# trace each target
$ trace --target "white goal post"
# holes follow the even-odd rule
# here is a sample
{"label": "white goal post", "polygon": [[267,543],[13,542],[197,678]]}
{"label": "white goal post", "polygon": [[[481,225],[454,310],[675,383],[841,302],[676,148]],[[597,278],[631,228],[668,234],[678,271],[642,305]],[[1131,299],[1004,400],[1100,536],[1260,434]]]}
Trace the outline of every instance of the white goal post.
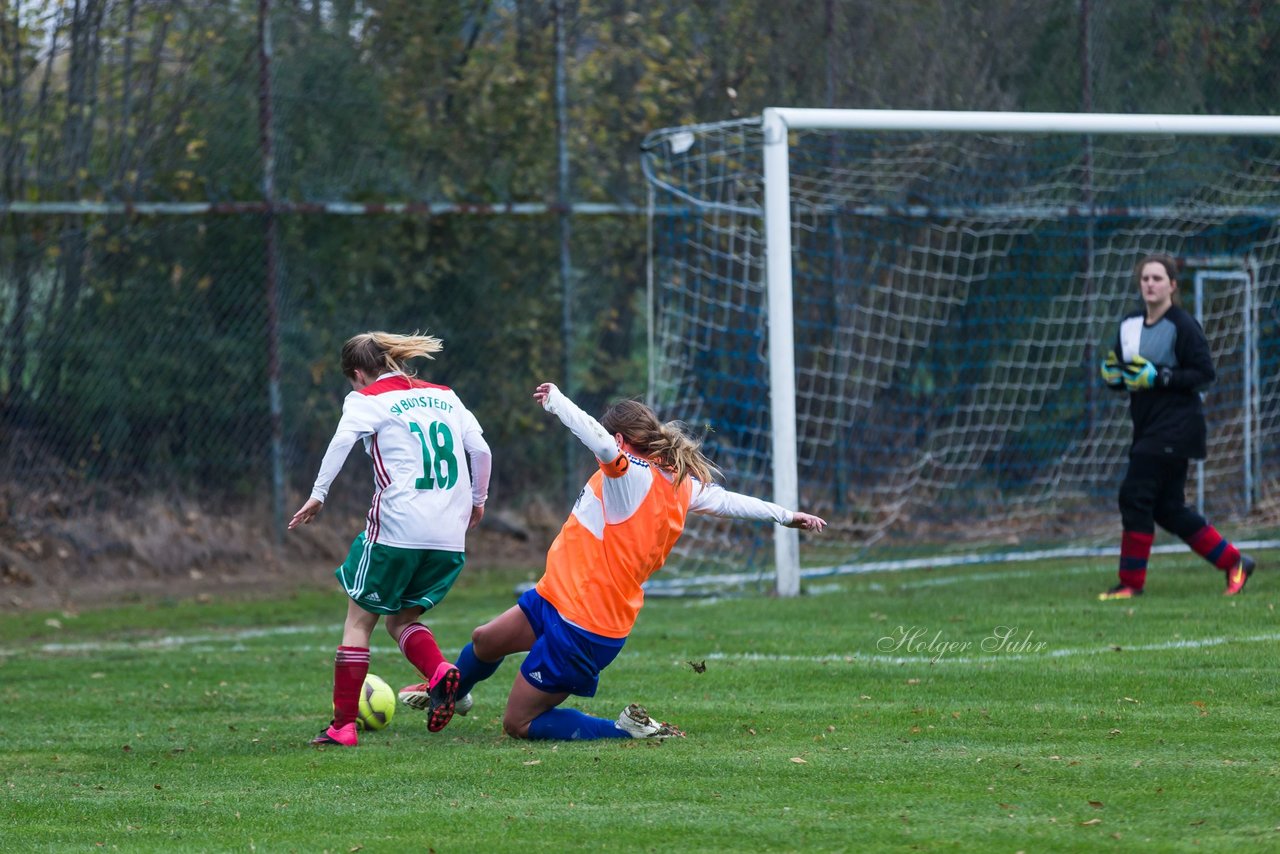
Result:
{"label": "white goal post", "polygon": [[[769,359],[775,502],[787,507],[799,507],[795,418],[795,360],[792,310],[791,207],[788,132],[797,129],[1017,133],[1227,135],[1280,136],[1280,117],[1246,116],[1145,115],[934,111],[850,110],[789,108],[768,108],[763,111],[767,290],[769,311]],[[774,536],[778,595],[793,596],[800,592],[800,565],[798,531],[780,527]]]}
{"label": "white goal post", "polygon": [[783,597],[798,594],[802,578],[881,568],[1010,559],[1010,546],[1026,555],[1114,552],[1114,491],[1129,441],[1122,400],[1099,389],[1093,357],[1136,298],[1130,271],[1137,258],[1160,251],[1184,260],[1183,292],[1192,291],[1219,365],[1219,382],[1210,396],[1210,464],[1192,472],[1197,497],[1210,485],[1211,515],[1243,516],[1266,487],[1272,440],[1280,433],[1280,311],[1280,117],[861,110],[770,108],[757,118],[663,129],[647,136],[642,161],[649,188],[651,399],[669,416],[706,422],[711,449],[735,488],[770,494],[777,503],[829,516],[828,534],[806,538],[807,569],[802,573],[798,531],[777,528],[766,560],[760,537],[746,528],[698,522],[677,546],[674,571],[654,584],[682,590],[768,580]]}

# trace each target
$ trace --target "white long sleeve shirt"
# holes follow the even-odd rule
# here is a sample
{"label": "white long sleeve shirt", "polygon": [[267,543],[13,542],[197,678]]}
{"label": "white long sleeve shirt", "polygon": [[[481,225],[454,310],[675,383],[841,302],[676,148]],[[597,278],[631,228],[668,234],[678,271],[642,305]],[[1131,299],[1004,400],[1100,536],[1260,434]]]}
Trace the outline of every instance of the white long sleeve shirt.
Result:
{"label": "white long sleeve shirt", "polygon": [[[728,490],[716,483],[704,483],[696,478],[691,478],[693,486],[688,511],[706,515],[749,520],[770,521],[785,525],[792,521],[795,513],[772,502]],[[595,456],[600,463],[611,463],[621,452],[616,441],[596,419],[587,414],[554,385],[544,405],[545,410],[556,415]],[[629,476],[605,479],[605,496],[601,522],[611,524],[623,521],[631,516],[642,503],[650,488],[651,480],[644,472],[648,464],[644,464]],[[673,479],[670,472],[661,472],[669,480]]]}
{"label": "white long sleeve shirt", "polygon": [[310,496],[323,503],[352,446],[361,439],[372,462],[375,488],[365,532],[368,542],[403,548],[463,551],[472,508],[486,504],[491,468],[491,452],[478,421],[451,389],[394,373],[382,374],[374,383],[345,397],[342,416],[322,462]]}

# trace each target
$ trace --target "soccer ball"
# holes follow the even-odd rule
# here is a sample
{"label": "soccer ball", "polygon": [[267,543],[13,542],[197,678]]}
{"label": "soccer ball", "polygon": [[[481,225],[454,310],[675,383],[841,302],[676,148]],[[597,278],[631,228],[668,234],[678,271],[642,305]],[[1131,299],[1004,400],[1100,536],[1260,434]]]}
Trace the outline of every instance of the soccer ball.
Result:
{"label": "soccer ball", "polygon": [[367,730],[381,730],[388,726],[392,721],[396,708],[397,699],[395,691],[386,682],[376,675],[368,674],[362,687],[358,710],[357,724],[359,728]]}

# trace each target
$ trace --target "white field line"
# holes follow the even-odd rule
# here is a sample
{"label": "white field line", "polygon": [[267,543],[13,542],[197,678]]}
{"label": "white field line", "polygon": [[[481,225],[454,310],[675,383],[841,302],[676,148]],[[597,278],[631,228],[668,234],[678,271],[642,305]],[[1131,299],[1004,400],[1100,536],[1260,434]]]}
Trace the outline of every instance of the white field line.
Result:
{"label": "white field line", "polygon": [[326,634],[340,638],[343,629],[340,624],[325,626],[291,626],[240,630],[215,634],[187,635],[169,635],[132,640],[110,641],[96,641],[66,644],[53,642],[20,649],[0,648],[0,657],[9,657],[27,654],[69,655],[129,651],[164,651],[182,649],[196,645],[240,644],[247,640],[298,635]]}
{"label": "white field line", "polygon": [[[697,656],[706,660],[749,663],[867,664],[886,665],[922,664],[990,664],[996,662],[1029,661],[1121,653],[1160,652],[1206,648],[1232,643],[1266,643],[1280,640],[1280,632],[1259,635],[1176,640],[1154,644],[1123,646],[1118,650],[1112,645],[1037,650],[1032,652],[993,652],[980,656],[951,654],[946,642],[918,643],[918,655],[892,655],[858,652],[805,656],[753,653],[716,652]],[[124,652],[165,652],[195,648],[206,651],[218,649],[224,652],[263,652],[263,648],[245,646],[244,641],[291,636],[310,635],[340,636],[341,626],[300,626],[242,630],[233,632],[143,639],[131,641],[90,642],[72,644],[48,643],[24,649],[0,649],[0,657],[27,655],[87,655]],[[329,653],[335,648],[330,642],[311,645],[272,646],[268,651]],[[395,647],[374,645],[374,654],[399,654]],[[898,643],[902,636],[886,635],[884,639]],[[981,643],[968,642],[965,648],[980,647]],[[685,659],[676,659],[682,667]],[[1025,646],[1032,648],[1027,637]]]}
{"label": "white field line", "polygon": [[[124,652],[165,651],[198,647],[232,647],[226,651],[248,652],[243,641],[297,635],[323,635],[329,638],[340,637],[342,629],[338,623],[324,626],[290,626],[240,630],[216,634],[170,635],[133,640],[84,642],[72,644],[48,643],[18,649],[0,648],[0,659],[22,655],[67,655]],[[713,653],[702,656],[709,660],[779,662],[904,664],[926,662],[951,662],[965,664],[1095,655],[1113,651],[1111,644],[1099,647],[1035,651],[1027,653],[997,651],[985,656],[962,656],[921,645],[918,656],[891,656],[856,652],[815,656],[775,656],[752,653]],[[965,582],[981,582],[1045,576],[1046,570],[1008,570],[935,577],[890,583],[898,589],[935,587]],[[1159,644],[1122,647],[1125,653],[1211,647],[1230,642],[1249,643],[1280,640],[1280,633],[1247,637],[1173,641]],[[328,652],[335,647],[326,642],[313,646],[274,647],[280,651],[303,652]],[[1050,572],[1054,575],[1097,574],[1096,566],[1063,567]],[[734,601],[733,597],[725,598],[712,597],[687,601],[686,607],[700,607]],[[824,585],[811,593],[829,593],[848,589],[841,585]],[[376,643],[372,647],[373,653],[399,653],[395,646],[381,646]],[[879,582],[871,581],[866,585],[873,589],[883,589]],[[970,641],[966,649],[976,645]]]}
{"label": "white field line", "polygon": [[[341,638],[343,627],[340,623],[325,625],[289,626],[243,629],[224,632],[193,635],[174,634],[116,641],[91,641],[75,643],[62,643],[52,642],[21,648],[0,648],[0,658],[37,654],[58,655],[92,654],[104,652],[165,651],[204,646],[218,647],[230,644],[233,651],[250,651],[243,642],[260,639],[292,636],[317,635],[325,638],[325,642],[317,646],[275,646],[276,650],[294,652],[321,651],[333,651]],[[375,634],[371,649],[373,653],[386,652],[399,653],[398,647],[391,642],[380,625]],[[432,627],[443,626],[451,621],[433,620]],[[459,631],[469,631],[469,624]],[[253,652],[263,651],[254,647]]]}
{"label": "white field line", "polygon": [[[1006,570],[999,572],[976,572],[972,575],[948,575],[910,581],[884,578],[884,582],[873,580],[864,581],[863,588],[870,590],[883,590],[891,587],[896,590],[909,590],[917,588],[940,588],[949,584],[960,584],[966,581],[1005,581],[1011,579],[1044,578],[1044,570]],[[848,584],[805,584],[804,595],[826,595],[830,593],[850,593]],[[685,599],[682,608],[703,608],[731,601],[734,597],[716,597],[712,596],[695,599]],[[1073,575],[1102,575],[1097,566],[1074,566],[1054,571],[1052,576]]]}
{"label": "white field line", "polygon": [[[805,580],[893,571],[930,570],[952,567],[1073,558],[1097,558],[1118,556],[1118,539],[1113,545],[1097,547],[1087,546],[993,553],[978,553],[852,563],[800,569],[800,577]],[[646,583],[645,590],[655,595],[678,595],[687,590],[701,590],[716,586],[728,587],[757,583],[771,574],[761,571],[750,573],[734,573],[702,576],[654,578]],[[1260,550],[1280,548],[1280,540],[1248,540],[1234,543],[1243,550]],[[1163,543],[1153,547],[1152,554],[1174,554],[1187,552],[1187,545],[1180,543]]]}
{"label": "white field line", "polygon": [[[1077,566],[1046,571],[1042,569],[1010,571],[1009,570],[933,577],[904,580],[886,578],[882,581],[868,580],[861,585],[862,589],[878,591],[888,589],[903,590],[936,587],[968,582],[983,582],[1025,578],[1043,578],[1047,575],[1055,576],[1096,575],[1110,579],[1103,570],[1092,566]],[[847,584],[832,583],[805,586],[805,594],[809,596],[851,592]],[[685,600],[682,607],[696,608],[736,601],[739,597],[710,597]]]}
{"label": "white field line", "polygon": [[1066,658],[1108,654],[1122,654],[1140,652],[1159,652],[1204,648],[1230,644],[1275,642],[1280,639],[1280,632],[1252,636],[1187,639],[1151,644],[1116,647],[1111,644],[1093,647],[1050,649],[1028,653],[1011,653],[995,652],[980,656],[960,656],[947,654],[943,651],[922,649],[919,654],[911,656],[894,656],[856,652],[845,654],[831,654],[815,656],[800,656],[752,653],[711,653],[698,658],[735,662],[794,663],[826,664],[831,663],[900,665],[907,664],[974,664],[987,665],[995,662],[1018,661],[1040,661],[1047,658]]}
{"label": "white field line", "polygon": [[907,581],[891,581],[885,586],[872,581],[870,586],[875,587],[891,586],[898,589],[924,588],[949,585],[969,581],[982,582],[1034,577],[1042,579],[1045,575],[1064,576],[1102,574],[1097,566],[1077,566],[1056,569],[1050,572],[1040,569],[1033,569],[1013,571],[1000,571],[932,577]]}

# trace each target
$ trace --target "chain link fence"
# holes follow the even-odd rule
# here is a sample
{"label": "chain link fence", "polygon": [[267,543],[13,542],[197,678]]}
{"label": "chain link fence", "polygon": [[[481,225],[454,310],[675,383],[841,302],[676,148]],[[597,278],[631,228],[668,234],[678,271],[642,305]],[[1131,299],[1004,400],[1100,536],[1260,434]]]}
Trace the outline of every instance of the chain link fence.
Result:
{"label": "chain link fence", "polygon": [[[0,152],[0,411],[0,523],[19,541],[51,514],[59,517],[155,495],[249,510],[279,534],[282,517],[305,495],[349,389],[337,366],[345,338],[368,329],[429,332],[445,340],[445,352],[416,366],[425,378],[453,386],[479,417],[496,452],[495,491],[507,507],[562,483],[563,438],[529,404],[531,387],[545,378],[564,383],[566,335],[607,340],[617,311],[593,329],[608,290],[584,289],[578,326],[565,331],[559,270],[560,210],[546,199],[555,183],[552,117],[542,101],[512,106],[502,92],[474,101],[483,83],[466,77],[464,49],[498,51],[469,40],[482,26],[460,9],[443,10],[440,24],[457,30],[439,46],[394,47],[395,21],[366,15],[342,20],[343,4],[157,2],[29,3],[4,12]],[[643,220],[630,215],[593,218],[574,226],[583,268],[630,270],[632,288],[643,279]],[[334,499],[367,503],[367,485],[349,472]],[[620,378],[615,370],[584,396],[603,400]],[[614,348],[623,365],[639,351],[625,339]],[[488,32],[523,22],[498,18],[483,21]],[[537,63],[554,56],[544,45],[526,48]],[[504,122],[480,130],[495,112]]]}
{"label": "chain link fence", "polygon": [[[588,4],[293,0],[25,0],[0,6],[0,582],[12,543],[86,510],[134,514],[139,528],[156,521],[132,509],[159,496],[246,512],[267,531],[304,495],[339,414],[346,385],[336,366],[341,341],[363,330],[430,331],[446,341],[439,359],[419,366],[429,379],[454,386],[480,418],[495,453],[495,508],[550,497],[557,520],[591,463],[529,403],[531,385],[550,378],[572,389],[587,410],[645,389],[645,188],[634,152],[645,130],[686,117],[751,113],[768,104],[831,100],[915,103],[920,99],[919,27],[942,20],[928,4],[913,9],[890,42],[910,49],[868,61],[862,50],[827,49],[825,62],[795,66],[793,38],[816,44],[831,22],[808,21],[777,4],[738,8],[744,30],[724,30],[724,44],[703,36],[731,23],[716,9]],[[1159,15],[1161,45],[1189,61],[1174,63],[1227,110],[1246,111],[1274,89],[1275,15],[1257,4],[1229,4],[1198,27],[1191,7]],[[1156,51],[1138,68],[1123,40],[1142,4],[1098,11],[1085,22],[1099,49],[1087,63],[1098,109],[1180,111],[1189,85],[1168,86],[1169,63]],[[931,105],[1043,104],[1061,98],[1078,40],[1072,36],[1036,75],[1000,68],[1027,86],[983,102],[981,79],[929,80]],[[719,76],[764,13],[788,18],[788,28],[760,42],[761,59],[729,88]],[[565,127],[557,120],[556,13],[570,8],[574,99]],[[1046,1],[1007,21],[1049,35],[1060,9]],[[865,17],[844,9],[827,48],[866,37]],[[349,471],[332,497],[360,506],[368,487]],[[578,200],[572,220],[573,266],[562,275],[566,195]],[[573,151],[573,186],[562,191],[557,168],[568,147]],[[1240,68],[1218,60],[1222,48],[1239,49]],[[1141,81],[1168,102],[1129,92]],[[1106,67],[1112,54],[1125,58],[1124,73]],[[666,416],[699,419],[706,413],[673,410]],[[853,62],[884,72],[863,78]]]}

